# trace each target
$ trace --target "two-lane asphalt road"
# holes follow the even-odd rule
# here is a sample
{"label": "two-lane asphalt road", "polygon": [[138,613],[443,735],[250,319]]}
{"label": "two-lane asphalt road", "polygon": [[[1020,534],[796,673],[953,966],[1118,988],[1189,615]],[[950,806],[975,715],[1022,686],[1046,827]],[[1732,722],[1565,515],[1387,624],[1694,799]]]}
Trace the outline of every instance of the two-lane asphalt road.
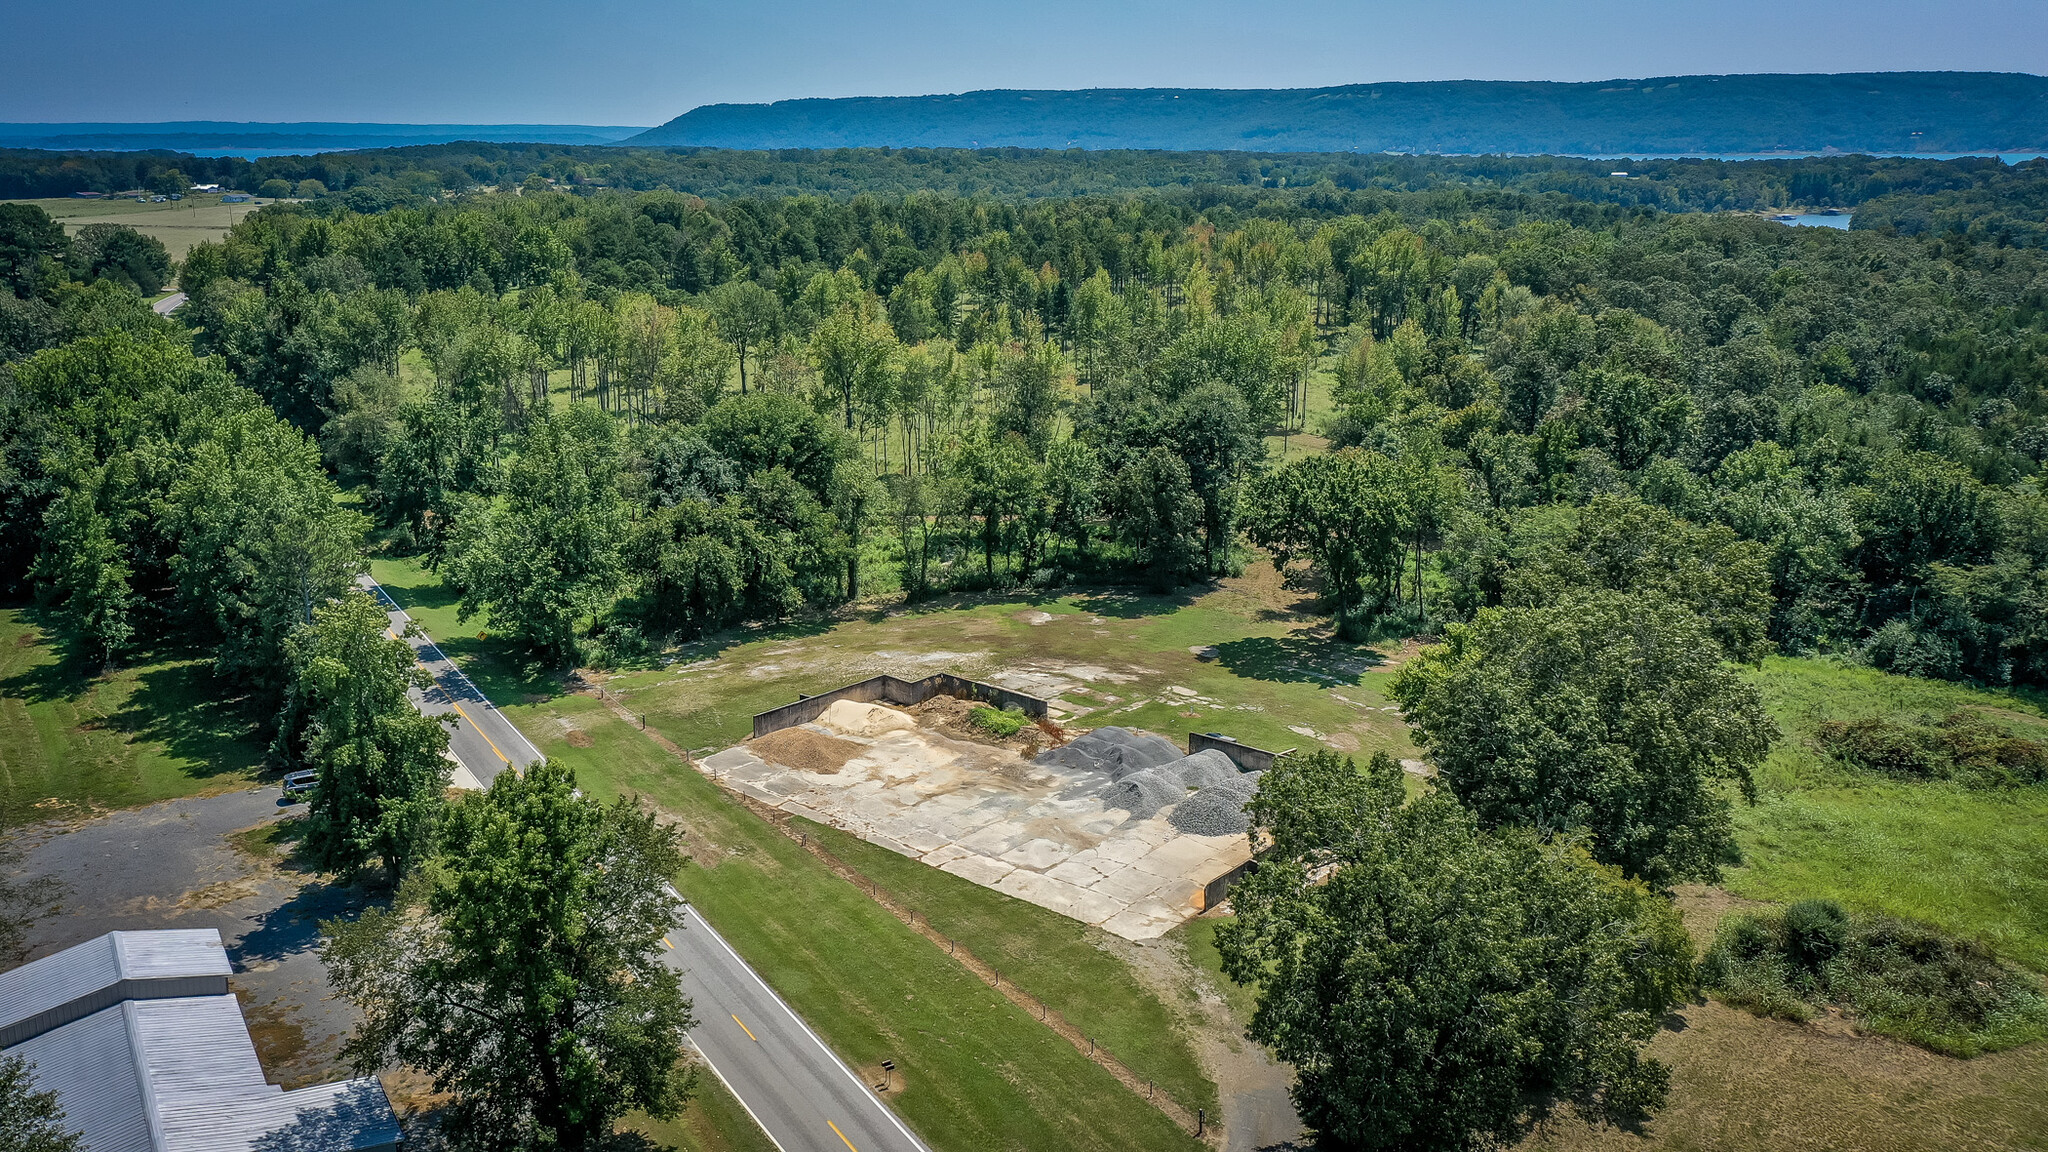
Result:
{"label": "two-lane asphalt road", "polygon": [[910,1131],[759,977],[693,907],[685,909],[683,923],[665,939],[674,949],[665,954],[670,966],[677,968],[699,1024],[689,1035],[699,1052],[783,1152],[929,1152]]}
{"label": "two-lane asphalt road", "polygon": [[544,757],[423,631],[405,632],[412,619],[368,574],[357,577],[357,584],[376,597],[389,614],[391,634],[406,639],[435,685],[423,693],[415,690],[411,695],[422,712],[431,715],[454,714],[458,720],[450,732],[450,750],[461,767],[455,782],[458,786],[483,787],[507,767],[522,768]]}
{"label": "two-lane asphalt road", "polygon": [[[694,908],[688,908],[664,941],[666,962],[678,971],[699,1023],[689,1040],[782,1152],[930,1152],[866,1085],[828,1048]],[[458,764],[455,784],[467,787],[484,785],[508,767],[523,768],[543,757],[422,630],[405,636],[412,619],[366,574],[357,582],[386,608],[394,635],[405,637],[436,687],[412,694],[416,706],[429,715],[454,713],[458,719],[449,747]]]}

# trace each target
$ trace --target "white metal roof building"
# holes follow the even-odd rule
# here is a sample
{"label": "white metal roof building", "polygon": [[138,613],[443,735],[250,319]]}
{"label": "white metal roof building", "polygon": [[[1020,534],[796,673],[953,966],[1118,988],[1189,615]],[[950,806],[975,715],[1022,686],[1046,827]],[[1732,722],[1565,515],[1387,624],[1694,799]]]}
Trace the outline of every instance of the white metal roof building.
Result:
{"label": "white metal roof building", "polygon": [[112,933],[0,974],[0,1049],[33,1063],[36,1088],[56,1091],[68,1127],[80,1133],[89,1152],[378,1152],[397,1148],[400,1132],[379,1081],[360,1079],[288,1091],[267,1082],[235,998],[226,988],[230,966],[217,930],[209,929]]}

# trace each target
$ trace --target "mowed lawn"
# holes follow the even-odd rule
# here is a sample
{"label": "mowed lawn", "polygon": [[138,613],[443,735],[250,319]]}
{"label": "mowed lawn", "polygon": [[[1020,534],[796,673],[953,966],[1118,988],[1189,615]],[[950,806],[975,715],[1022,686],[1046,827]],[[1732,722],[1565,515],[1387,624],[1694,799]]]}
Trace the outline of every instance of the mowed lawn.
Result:
{"label": "mowed lawn", "polygon": [[58,648],[24,609],[0,609],[0,827],[146,803],[249,783],[259,773],[267,750],[258,715],[243,702],[243,690],[214,676],[207,658],[192,653],[142,658],[105,674],[89,674],[67,664]]}
{"label": "mowed lawn", "polygon": [[1880,716],[1906,722],[1972,708],[2028,738],[2048,740],[2048,717],[2028,697],[1802,659],[1770,658],[1754,676],[1785,735],[1760,775],[1758,805],[1736,805],[1743,865],[1728,872],[1726,887],[1741,897],[1782,902],[1825,896],[1857,909],[1912,917],[1989,943],[2005,957],[2048,973],[2048,786],[2007,789],[1978,788],[1949,782],[1897,780],[1840,765],[1813,745],[1813,733],[1823,721]]}

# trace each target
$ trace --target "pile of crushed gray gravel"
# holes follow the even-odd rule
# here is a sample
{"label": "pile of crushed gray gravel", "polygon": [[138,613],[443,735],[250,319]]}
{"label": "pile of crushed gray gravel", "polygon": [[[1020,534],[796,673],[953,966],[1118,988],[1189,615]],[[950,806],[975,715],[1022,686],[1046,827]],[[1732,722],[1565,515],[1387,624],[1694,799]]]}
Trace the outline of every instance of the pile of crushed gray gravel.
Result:
{"label": "pile of crushed gray gravel", "polygon": [[1251,824],[1243,808],[1256,791],[1261,772],[1240,773],[1236,779],[1203,787],[1177,805],[1169,816],[1169,823],[1180,831],[1196,835],[1230,835],[1245,833]]}
{"label": "pile of crushed gray gravel", "polygon": [[[1242,773],[1225,753],[1212,749],[1185,756],[1164,738],[1116,726],[1089,731],[1068,744],[1040,755],[1036,763],[1062,768],[1081,777],[1077,784],[1062,794],[1067,797],[1095,796],[1108,808],[1122,809],[1138,820],[1148,819],[1167,807],[1178,805],[1171,820],[1175,827],[1206,836],[1243,832],[1247,826],[1240,809],[1256,787],[1257,775]],[[1180,812],[1191,804],[1195,806],[1184,825]]]}
{"label": "pile of crushed gray gravel", "polygon": [[1114,726],[1087,731],[1068,744],[1041,754],[1034,761],[1039,764],[1107,774],[1113,780],[1181,758],[1182,754],[1174,744],[1157,735]]}

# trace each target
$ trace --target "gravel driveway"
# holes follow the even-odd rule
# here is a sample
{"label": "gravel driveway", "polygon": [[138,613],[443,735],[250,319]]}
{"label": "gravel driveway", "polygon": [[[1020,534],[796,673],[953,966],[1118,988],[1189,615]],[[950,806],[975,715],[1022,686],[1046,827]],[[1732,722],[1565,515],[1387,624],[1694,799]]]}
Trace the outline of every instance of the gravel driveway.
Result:
{"label": "gravel driveway", "polygon": [[303,806],[281,807],[274,787],[174,800],[79,821],[54,822],[18,829],[11,836],[26,852],[17,871],[26,876],[55,875],[65,884],[60,910],[28,930],[29,958],[41,957],[112,930],[217,927],[236,970],[229,983],[239,997],[268,1077],[289,1088],[339,1076],[338,1048],[354,1019],[349,1007],[333,999],[317,954],[318,922],[361,906],[359,894],[292,866],[285,852],[263,837],[263,827],[303,811]]}

